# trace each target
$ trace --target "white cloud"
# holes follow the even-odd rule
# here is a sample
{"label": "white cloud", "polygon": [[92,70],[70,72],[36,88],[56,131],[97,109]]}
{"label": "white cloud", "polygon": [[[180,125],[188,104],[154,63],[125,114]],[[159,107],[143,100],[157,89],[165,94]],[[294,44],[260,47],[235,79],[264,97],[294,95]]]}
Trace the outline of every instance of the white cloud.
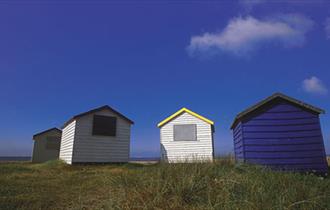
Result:
{"label": "white cloud", "polygon": [[326,87],[320,79],[314,76],[310,77],[312,78],[308,78],[304,80],[303,79],[302,86],[303,90],[308,93],[323,95],[324,95],[328,93],[328,89]]}
{"label": "white cloud", "polygon": [[325,26],[325,30],[327,39],[330,39],[330,17],[329,17],[327,18],[326,19]]}
{"label": "white cloud", "polygon": [[240,56],[245,56],[263,46],[264,44],[275,43],[279,44],[285,47],[293,47],[302,46],[305,41],[305,35],[313,27],[313,21],[305,16],[294,14],[282,15],[262,20],[250,16],[244,17],[246,18],[239,17],[231,19],[227,25],[222,31],[213,33],[205,33],[201,35],[191,37],[190,43],[187,49],[190,54],[193,55],[200,53],[205,53],[224,52]]}

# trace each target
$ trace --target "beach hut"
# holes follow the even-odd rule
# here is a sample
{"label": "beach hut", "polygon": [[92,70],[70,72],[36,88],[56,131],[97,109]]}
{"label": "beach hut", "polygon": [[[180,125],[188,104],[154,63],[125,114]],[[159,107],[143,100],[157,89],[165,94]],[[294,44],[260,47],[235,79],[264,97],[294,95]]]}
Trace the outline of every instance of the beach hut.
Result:
{"label": "beach hut", "polygon": [[54,160],[59,158],[60,144],[62,131],[60,129],[56,128],[52,128],[33,135],[34,145],[33,147],[32,162],[36,163],[45,162],[50,160]]}
{"label": "beach hut", "polygon": [[162,160],[168,162],[182,162],[205,161],[212,161],[214,156],[214,144],[213,140],[214,126],[214,122],[186,108],[183,108],[178,111],[158,124],[160,131],[161,157]]}
{"label": "beach hut", "polygon": [[312,171],[325,174],[328,170],[325,151],[319,118],[319,114],[325,113],[322,109],[313,106],[280,93],[276,93],[242,112],[237,115],[231,127],[233,131],[235,155],[237,161],[263,165],[276,169],[282,170],[303,171]]}
{"label": "beach hut", "polygon": [[74,116],[64,124],[63,129],[60,152],[60,158],[69,164],[80,163],[98,163],[121,162],[127,162],[129,161],[131,125],[135,123],[122,114],[110,107],[106,105]]}

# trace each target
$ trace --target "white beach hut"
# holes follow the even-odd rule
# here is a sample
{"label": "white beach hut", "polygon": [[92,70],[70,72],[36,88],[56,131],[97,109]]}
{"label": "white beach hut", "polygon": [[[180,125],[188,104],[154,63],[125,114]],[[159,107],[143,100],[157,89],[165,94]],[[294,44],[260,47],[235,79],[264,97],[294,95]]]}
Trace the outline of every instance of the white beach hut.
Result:
{"label": "white beach hut", "polygon": [[162,160],[168,162],[182,162],[205,161],[212,161],[214,157],[214,141],[213,137],[214,129],[214,122],[186,108],[183,108],[178,111],[158,124],[160,131],[161,157]]}
{"label": "white beach hut", "polygon": [[60,152],[60,158],[69,164],[78,163],[98,163],[121,162],[128,162],[130,150],[130,139],[131,125],[135,123],[109,106],[106,105],[80,114],[73,117],[64,124],[63,129]]}
{"label": "white beach hut", "polygon": [[56,128],[52,128],[33,135],[34,145],[33,147],[32,162],[36,163],[45,162],[50,160],[54,160],[59,158],[60,144],[62,131],[60,129]]}

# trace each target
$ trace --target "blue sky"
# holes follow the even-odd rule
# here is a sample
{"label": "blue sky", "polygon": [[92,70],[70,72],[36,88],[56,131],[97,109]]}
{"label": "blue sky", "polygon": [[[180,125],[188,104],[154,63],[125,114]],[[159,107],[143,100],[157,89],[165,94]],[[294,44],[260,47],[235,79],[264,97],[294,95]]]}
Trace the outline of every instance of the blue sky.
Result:
{"label": "blue sky", "polygon": [[[55,1],[16,1],[0,3],[0,95],[1,99],[0,108],[0,156],[13,155],[30,155],[32,148],[32,135],[49,127],[60,126],[68,119],[74,115],[102,105],[108,104],[135,121],[132,131],[131,156],[159,156],[159,131],[155,124],[182,107],[186,107],[216,122],[215,148],[216,154],[227,154],[233,152],[233,146],[230,125],[236,114],[251,105],[275,92],[279,91],[329,111],[330,105],[330,3],[326,1],[290,1],[292,2],[259,0],[251,1],[123,1],[89,1],[70,1],[59,3]],[[321,115],[322,127],[327,153],[330,154],[330,114]]]}

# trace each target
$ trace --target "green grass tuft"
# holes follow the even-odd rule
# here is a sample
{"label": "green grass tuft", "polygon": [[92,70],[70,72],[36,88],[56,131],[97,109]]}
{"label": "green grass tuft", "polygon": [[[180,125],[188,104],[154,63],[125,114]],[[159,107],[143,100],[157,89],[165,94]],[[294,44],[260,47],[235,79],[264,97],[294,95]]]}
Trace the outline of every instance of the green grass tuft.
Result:
{"label": "green grass tuft", "polygon": [[52,161],[40,164],[22,163],[0,163],[0,209],[330,209],[330,179],[315,176],[292,173],[275,172],[261,167],[249,165],[235,165],[232,160],[222,159],[212,163],[171,164],[161,163],[152,165],[132,164],[94,165],[79,165],[69,166],[59,161]]}

